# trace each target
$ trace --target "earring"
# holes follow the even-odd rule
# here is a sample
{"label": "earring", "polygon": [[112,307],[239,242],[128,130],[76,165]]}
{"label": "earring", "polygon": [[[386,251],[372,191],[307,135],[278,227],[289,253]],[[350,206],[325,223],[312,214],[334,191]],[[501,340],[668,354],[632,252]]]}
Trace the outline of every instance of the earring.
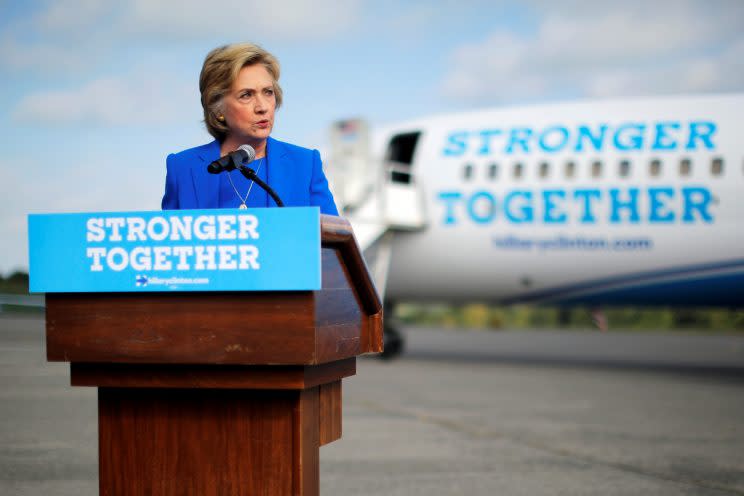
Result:
{"label": "earring", "polygon": [[224,115],[221,114],[217,116],[217,120],[222,122],[223,121],[225,120]]}

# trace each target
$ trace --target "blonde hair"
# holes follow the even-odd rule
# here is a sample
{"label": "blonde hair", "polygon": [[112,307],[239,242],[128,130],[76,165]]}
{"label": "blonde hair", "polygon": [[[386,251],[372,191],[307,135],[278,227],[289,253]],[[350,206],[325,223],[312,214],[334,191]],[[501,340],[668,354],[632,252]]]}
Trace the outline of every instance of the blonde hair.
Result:
{"label": "blonde hair", "polygon": [[199,86],[205,122],[208,132],[220,142],[224,141],[229,130],[224,120],[217,119],[224,112],[222,107],[224,95],[229,91],[242,68],[248,66],[261,63],[272,77],[277,108],[282,104],[282,91],[279,85],[280,68],[278,60],[271,54],[259,46],[251,43],[241,43],[218,47],[211,51],[205,59],[200,75]]}

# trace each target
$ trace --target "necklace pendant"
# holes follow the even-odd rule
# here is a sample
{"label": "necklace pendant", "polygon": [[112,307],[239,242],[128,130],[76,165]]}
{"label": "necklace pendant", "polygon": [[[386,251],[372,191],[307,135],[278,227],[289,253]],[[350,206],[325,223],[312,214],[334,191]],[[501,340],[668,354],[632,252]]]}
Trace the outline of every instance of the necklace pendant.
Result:
{"label": "necklace pendant", "polygon": [[247,205],[244,203],[242,203],[239,207],[239,209],[245,210],[246,208],[247,210]]}

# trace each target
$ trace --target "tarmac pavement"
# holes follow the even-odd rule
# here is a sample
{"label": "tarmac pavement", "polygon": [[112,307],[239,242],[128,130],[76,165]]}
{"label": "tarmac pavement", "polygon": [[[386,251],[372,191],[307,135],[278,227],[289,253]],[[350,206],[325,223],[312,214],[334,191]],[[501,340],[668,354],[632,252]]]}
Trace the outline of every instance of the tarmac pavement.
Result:
{"label": "tarmac pavement", "polygon": [[[321,493],[325,495],[661,495],[744,495],[744,337],[670,333],[656,334],[529,331],[499,332],[459,331],[407,328],[408,353],[399,360],[359,359],[357,375],[344,381],[343,438],[321,449]],[[95,389],[70,387],[68,365],[45,362],[42,318],[0,317],[0,495],[97,495],[97,437]]]}

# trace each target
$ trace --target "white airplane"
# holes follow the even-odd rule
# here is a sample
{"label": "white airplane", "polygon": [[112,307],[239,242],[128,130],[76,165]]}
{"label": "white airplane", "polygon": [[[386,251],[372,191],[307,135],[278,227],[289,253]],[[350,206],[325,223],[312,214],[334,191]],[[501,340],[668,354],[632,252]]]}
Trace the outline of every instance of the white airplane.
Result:
{"label": "white airplane", "polygon": [[[371,135],[362,120],[341,121],[331,128],[331,148],[326,167],[339,208],[351,222],[389,311],[397,301],[449,301],[528,302],[561,305],[706,305],[740,307],[744,302],[744,93],[701,96],[640,98],[513,107],[431,117],[389,126]],[[388,341],[397,339],[395,329],[386,329]]]}

